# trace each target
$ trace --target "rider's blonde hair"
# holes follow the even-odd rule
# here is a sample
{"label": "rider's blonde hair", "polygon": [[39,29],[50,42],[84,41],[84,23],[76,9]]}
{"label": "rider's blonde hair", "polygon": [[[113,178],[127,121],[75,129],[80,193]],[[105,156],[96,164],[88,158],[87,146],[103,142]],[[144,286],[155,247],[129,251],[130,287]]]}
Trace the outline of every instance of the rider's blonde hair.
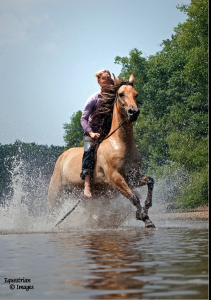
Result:
{"label": "rider's blonde hair", "polygon": [[108,73],[110,76],[111,78],[111,75],[109,71],[105,69],[103,69],[99,71],[94,74],[97,78],[98,80],[100,78],[103,73]]}

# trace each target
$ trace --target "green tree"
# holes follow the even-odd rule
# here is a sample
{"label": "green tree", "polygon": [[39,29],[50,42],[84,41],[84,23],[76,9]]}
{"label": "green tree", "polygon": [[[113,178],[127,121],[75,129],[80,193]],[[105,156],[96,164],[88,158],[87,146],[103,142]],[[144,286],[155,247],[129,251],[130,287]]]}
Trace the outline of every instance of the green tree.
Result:
{"label": "green tree", "polygon": [[83,146],[83,130],[80,121],[82,114],[83,113],[79,110],[70,117],[70,123],[64,123],[63,127],[65,131],[65,133],[63,137],[66,144],[65,149],[66,150],[73,147],[79,147]]}

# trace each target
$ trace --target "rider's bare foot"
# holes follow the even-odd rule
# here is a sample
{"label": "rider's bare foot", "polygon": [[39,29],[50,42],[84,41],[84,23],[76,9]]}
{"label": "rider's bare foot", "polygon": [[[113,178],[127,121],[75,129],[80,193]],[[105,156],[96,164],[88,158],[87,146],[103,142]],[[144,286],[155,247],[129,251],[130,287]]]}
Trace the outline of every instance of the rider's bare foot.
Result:
{"label": "rider's bare foot", "polygon": [[84,190],[84,196],[87,198],[91,198],[92,196],[90,185],[86,184],[85,183]]}
{"label": "rider's bare foot", "polygon": [[92,196],[90,184],[90,175],[86,175],[85,177],[84,192],[84,196],[87,198],[91,198]]}

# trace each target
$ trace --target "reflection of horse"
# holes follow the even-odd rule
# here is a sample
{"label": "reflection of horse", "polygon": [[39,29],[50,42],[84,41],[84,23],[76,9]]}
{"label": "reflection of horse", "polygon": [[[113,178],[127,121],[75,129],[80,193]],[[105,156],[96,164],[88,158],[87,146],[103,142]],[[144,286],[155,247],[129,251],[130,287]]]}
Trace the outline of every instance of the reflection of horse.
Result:
{"label": "reflection of horse", "polygon": [[[133,87],[134,77],[132,73],[127,83],[120,82],[114,75],[114,85],[116,88],[114,96],[114,101],[113,112],[110,132],[112,135],[102,141],[97,151],[96,162],[92,183],[93,197],[96,198],[104,194],[107,197],[112,197],[113,192],[118,191],[132,202],[137,209],[136,218],[145,222],[145,228],[154,227],[148,216],[148,210],[152,205],[152,193],[154,182],[152,178],[141,174],[141,156],[134,142],[132,121],[136,121],[139,114],[136,97],[139,95]],[[75,194],[82,195],[84,182],[81,180],[80,175],[82,164],[83,148],[71,148],[63,153],[57,160],[50,183],[48,195],[50,210],[53,210],[56,205],[62,190],[67,189],[72,190]],[[140,195],[133,189],[144,185],[148,185],[148,193],[143,208],[140,204]],[[115,131],[121,123],[125,123],[119,129]]]}
{"label": "reflection of horse", "polygon": [[[86,231],[86,230],[81,233],[73,231],[71,235],[63,235],[58,238],[60,243],[53,243],[53,251],[61,254],[61,260],[67,262],[61,264],[60,273],[65,274],[65,287],[71,291],[77,289],[79,292],[82,288],[88,290],[94,290],[94,297],[90,295],[86,298],[103,299],[144,299],[144,286],[148,286],[150,278],[155,274],[156,270],[153,265],[149,266],[148,261],[153,256],[153,252],[148,253],[149,246],[147,241],[151,241],[154,237],[155,232],[150,230],[136,231],[138,230],[124,230]],[[50,239],[55,241],[55,236],[51,234]],[[74,277],[74,271],[78,273]],[[82,251],[77,251],[79,249]]]}
{"label": "reflection of horse", "polygon": [[[143,247],[145,241],[153,238],[154,232],[152,231],[104,231],[103,234],[99,232],[92,233],[87,233],[83,238],[83,243],[87,242],[85,251],[88,255],[93,267],[89,271],[89,277],[85,286],[87,288],[97,290],[102,294],[102,289],[104,291],[104,295],[103,299],[143,299],[143,287],[149,282],[140,280],[149,272],[152,277],[153,272],[153,268],[147,269],[146,271],[145,263],[147,260],[148,254],[145,247]],[[67,238],[63,243],[67,242],[66,249],[70,249]],[[83,244],[79,246],[83,249]],[[109,290],[108,294],[105,292]]]}

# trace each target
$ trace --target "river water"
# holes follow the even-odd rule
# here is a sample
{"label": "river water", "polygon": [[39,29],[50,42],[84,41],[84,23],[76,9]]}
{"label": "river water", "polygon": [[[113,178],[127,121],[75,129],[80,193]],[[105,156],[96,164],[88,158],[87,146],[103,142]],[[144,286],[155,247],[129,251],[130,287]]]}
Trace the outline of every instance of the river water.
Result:
{"label": "river water", "polygon": [[48,219],[46,207],[46,196],[47,186],[44,187],[43,200],[39,197],[42,193],[38,189],[38,195],[26,203],[25,199],[29,196],[23,191],[21,181],[14,180],[14,197],[2,206],[0,212],[0,242],[1,246],[0,265],[0,299],[208,299],[208,220],[190,219],[167,219],[164,212],[162,201],[159,201],[158,191],[154,190],[153,207],[149,210],[150,219],[156,224],[156,229],[145,229],[143,222],[135,220],[135,209],[124,196],[111,201],[107,199],[88,200],[80,204],[59,226],[53,227],[77,201],[73,197],[63,204],[54,219]]}
{"label": "river water", "polygon": [[[156,223],[157,228],[148,230],[144,229],[143,225],[131,219],[131,223],[120,226],[100,228],[93,225],[71,228],[65,226],[51,230],[45,226],[46,231],[35,232],[26,228],[18,231],[10,228],[7,232],[5,228],[1,231],[0,286],[0,299],[208,299],[208,223],[204,220],[164,220],[152,214]],[[8,282],[9,279],[20,279],[26,282]],[[30,286],[29,290],[19,288]]]}

